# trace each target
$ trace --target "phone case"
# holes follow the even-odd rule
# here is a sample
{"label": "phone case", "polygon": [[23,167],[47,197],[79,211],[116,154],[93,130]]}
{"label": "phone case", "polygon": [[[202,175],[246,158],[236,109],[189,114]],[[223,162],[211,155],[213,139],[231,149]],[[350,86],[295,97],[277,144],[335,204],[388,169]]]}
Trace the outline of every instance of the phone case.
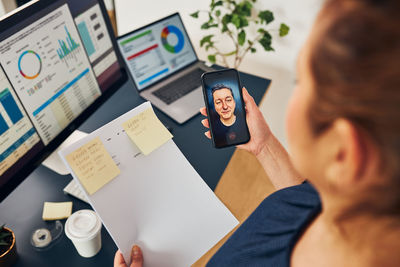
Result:
{"label": "phone case", "polygon": [[237,70],[232,68],[228,69],[220,70],[208,72],[203,73],[201,77],[202,88],[203,92],[204,100],[207,112],[207,117],[209,121],[211,137],[213,144],[214,147],[219,149],[220,148],[235,146],[242,144],[244,144],[250,141],[250,134],[247,123],[247,119],[245,124],[247,132],[248,138],[248,139],[242,142],[235,143],[227,145],[219,146],[216,144],[214,136],[212,123],[211,121],[209,107],[207,95],[206,87],[204,83],[205,76],[210,75],[212,75],[216,73],[221,73],[230,71],[234,71],[236,75],[239,87],[240,99],[243,108],[245,108],[245,105],[243,97],[242,89],[243,87],[241,83],[239,74]]}

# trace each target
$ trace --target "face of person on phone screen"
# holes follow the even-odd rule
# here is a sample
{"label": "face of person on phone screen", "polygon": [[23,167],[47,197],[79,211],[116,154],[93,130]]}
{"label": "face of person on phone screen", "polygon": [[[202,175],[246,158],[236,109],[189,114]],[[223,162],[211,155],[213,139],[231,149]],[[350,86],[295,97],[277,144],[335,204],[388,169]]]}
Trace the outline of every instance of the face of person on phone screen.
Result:
{"label": "face of person on phone screen", "polygon": [[230,126],[234,124],[236,120],[236,117],[234,113],[236,105],[232,92],[230,88],[222,87],[223,88],[214,89],[213,92],[213,100],[215,109],[218,114],[220,118],[220,121],[226,126]]}

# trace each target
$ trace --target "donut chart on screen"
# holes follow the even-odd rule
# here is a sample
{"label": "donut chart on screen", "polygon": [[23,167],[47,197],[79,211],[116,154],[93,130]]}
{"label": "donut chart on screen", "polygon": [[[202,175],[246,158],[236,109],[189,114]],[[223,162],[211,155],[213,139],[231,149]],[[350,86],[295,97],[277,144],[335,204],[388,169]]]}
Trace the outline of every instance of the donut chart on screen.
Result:
{"label": "donut chart on screen", "polygon": [[[39,76],[40,73],[42,68],[42,61],[40,57],[35,51],[31,50],[25,50],[20,56],[18,60],[18,69],[20,73],[24,78],[29,79],[34,79]],[[34,70],[28,73],[29,72],[24,71],[24,64],[28,64],[29,62],[29,67],[34,68]],[[28,62],[24,62],[23,64],[22,60],[25,58],[23,57],[29,57]]]}
{"label": "donut chart on screen", "polygon": [[[161,35],[162,44],[166,50],[170,52],[171,53],[178,53],[183,49],[184,45],[184,38],[183,34],[181,30],[175,26],[171,25],[167,26],[162,30]],[[178,40],[177,44],[173,46],[174,45],[169,44],[167,38],[169,34],[175,34]]]}

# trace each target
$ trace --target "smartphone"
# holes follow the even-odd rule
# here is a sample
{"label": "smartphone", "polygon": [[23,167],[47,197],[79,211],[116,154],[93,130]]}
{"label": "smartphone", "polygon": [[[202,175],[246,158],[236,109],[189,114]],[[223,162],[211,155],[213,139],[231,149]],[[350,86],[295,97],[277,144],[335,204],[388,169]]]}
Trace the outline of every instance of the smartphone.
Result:
{"label": "smartphone", "polygon": [[246,113],[242,93],[242,87],[240,82],[239,73],[234,69],[228,69],[224,70],[207,72],[201,76],[204,98],[206,106],[210,128],[211,135],[214,147],[220,148],[242,144],[246,143],[250,140],[250,136],[246,120]]}

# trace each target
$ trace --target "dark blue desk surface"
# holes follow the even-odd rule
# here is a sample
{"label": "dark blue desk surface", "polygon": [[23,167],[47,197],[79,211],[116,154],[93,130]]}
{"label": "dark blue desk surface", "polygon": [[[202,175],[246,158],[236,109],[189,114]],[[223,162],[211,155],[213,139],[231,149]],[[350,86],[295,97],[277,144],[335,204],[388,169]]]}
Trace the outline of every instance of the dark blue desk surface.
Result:
{"label": "dark blue desk surface", "polygon": [[[41,165],[0,204],[0,221],[5,223],[15,232],[17,239],[17,249],[19,257],[16,266],[112,266],[114,254],[117,249],[111,238],[103,226],[102,233],[102,249],[96,256],[88,259],[79,256],[72,244],[65,235],[47,251],[36,251],[30,244],[30,237],[33,230],[45,226],[51,227],[54,223],[48,223],[41,220],[43,201],[57,202],[66,201],[73,201],[73,211],[91,208],[88,204],[62,193],[62,189],[68,184],[72,177],[59,175]],[[156,109],[156,114],[164,124],[172,128],[173,137],[174,141],[192,165],[209,186],[214,189],[233,153],[235,148],[214,149],[210,141],[204,137],[204,129],[200,122],[203,117],[199,114],[181,126]],[[144,101],[138,94],[129,81],[123,86],[86,121],[79,129],[85,132],[91,132],[133,108]],[[259,104],[271,81],[241,72],[241,79],[243,84]]]}

